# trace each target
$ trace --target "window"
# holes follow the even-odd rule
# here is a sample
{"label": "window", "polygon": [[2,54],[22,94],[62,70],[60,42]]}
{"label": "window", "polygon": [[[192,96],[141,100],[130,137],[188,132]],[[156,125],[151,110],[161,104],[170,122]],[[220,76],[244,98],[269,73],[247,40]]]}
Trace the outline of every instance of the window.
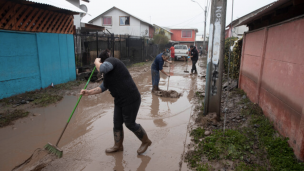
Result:
{"label": "window", "polygon": [[187,49],[187,46],[183,45],[175,45],[174,48],[177,49]]}
{"label": "window", "polygon": [[130,17],[128,16],[121,16],[120,18],[119,16],[119,20],[120,26],[130,25]]}
{"label": "window", "polygon": [[192,38],[192,30],[182,30],[182,34],[181,37],[184,38]]}
{"label": "window", "polygon": [[103,17],[103,25],[112,25],[112,17]]}

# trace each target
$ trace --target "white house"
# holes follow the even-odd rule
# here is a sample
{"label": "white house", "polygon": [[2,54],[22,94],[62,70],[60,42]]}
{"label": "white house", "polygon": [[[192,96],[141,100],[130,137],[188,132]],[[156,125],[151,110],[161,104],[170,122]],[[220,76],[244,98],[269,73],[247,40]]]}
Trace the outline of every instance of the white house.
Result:
{"label": "white house", "polygon": [[117,34],[123,35],[140,36],[149,37],[153,37],[154,31],[153,25],[137,17],[114,6],[91,20],[88,22],[95,25],[102,26],[104,27],[112,33]]}

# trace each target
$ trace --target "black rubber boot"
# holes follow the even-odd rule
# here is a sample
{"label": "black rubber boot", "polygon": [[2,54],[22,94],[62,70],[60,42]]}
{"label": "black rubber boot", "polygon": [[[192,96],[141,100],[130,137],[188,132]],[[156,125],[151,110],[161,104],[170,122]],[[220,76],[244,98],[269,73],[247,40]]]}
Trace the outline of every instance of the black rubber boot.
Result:
{"label": "black rubber boot", "polygon": [[147,149],[152,143],[150,139],[148,137],[145,131],[141,126],[142,125],[140,125],[138,130],[134,132],[134,133],[142,143],[141,145],[137,151],[138,154],[140,154],[144,153]]}
{"label": "black rubber boot", "polygon": [[113,129],[114,139],[114,146],[110,148],[106,149],[106,151],[104,152],[109,153],[113,153],[119,151],[123,151],[123,144],[124,134],[123,130],[119,130],[119,131]]}
{"label": "black rubber boot", "polygon": [[156,93],[154,92],[158,91],[158,88],[155,84],[152,89],[152,93]]}

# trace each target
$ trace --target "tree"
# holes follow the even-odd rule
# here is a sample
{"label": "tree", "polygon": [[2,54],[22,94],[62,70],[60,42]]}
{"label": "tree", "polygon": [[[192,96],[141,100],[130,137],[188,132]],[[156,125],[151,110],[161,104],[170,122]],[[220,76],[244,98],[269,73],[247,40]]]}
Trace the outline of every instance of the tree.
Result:
{"label": "tree", "polygon": [[162,30],[160,31],[159,32],[159,33],[154,35],[153,38],[153,43],[159,45],[165,45],[169,43],[169,40],[167,36],[165,36],[165,32]]}

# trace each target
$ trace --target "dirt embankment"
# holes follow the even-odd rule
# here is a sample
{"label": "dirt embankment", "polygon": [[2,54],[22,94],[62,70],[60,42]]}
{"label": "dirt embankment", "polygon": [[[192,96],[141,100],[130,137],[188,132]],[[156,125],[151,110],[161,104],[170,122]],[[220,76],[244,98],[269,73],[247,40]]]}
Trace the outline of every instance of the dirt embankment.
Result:
{"label": "dirt embankment", "polygon": [[[260,107],[250,101],[242,90],[236,88],[236,83],[231,88],[225,84],[222,97],[222,112],[219,118],[215,113],[210,113],[204,117],[203,112],[203,105],[202,100],[198,100],[199,103],[194,111],[196,120],[195,124],[190,126],[193,128],[190,130],[191,142],[188,146],[187,152],[184,158],[190,168],[194,170],[219,170],[223,171],[238,170],[248,170],[252,171],[265,170],[304,170],[304,164],[297,161],[295,157],[292,149],[289,145],[286,138],[281,136],[274,128],[272,123],[264,115]],[[204,92],[196,92],[197,99],[203,99]]]}

